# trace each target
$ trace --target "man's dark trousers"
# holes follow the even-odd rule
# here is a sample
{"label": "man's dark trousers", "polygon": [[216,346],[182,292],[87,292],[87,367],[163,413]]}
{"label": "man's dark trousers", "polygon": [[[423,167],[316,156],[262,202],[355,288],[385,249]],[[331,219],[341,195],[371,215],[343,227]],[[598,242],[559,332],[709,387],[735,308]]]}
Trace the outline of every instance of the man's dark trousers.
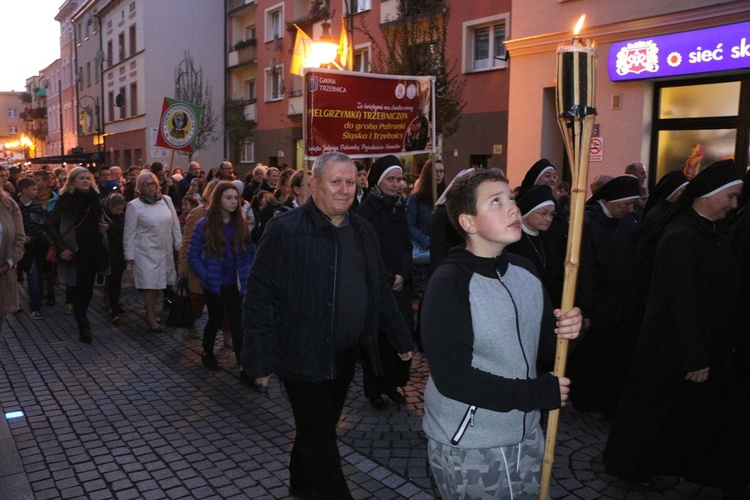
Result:
{"label": "man's dark trousers", "polygon": [[353,378],[357,346],[337,352],[336,360],[336,379],[313,382],[288,379],[283,379],[293,411],[296,429],[296,436],[291,454],[290,467],[290,488],[296,493],[315,499],[350,499],[351,495],[341,468],[341,461],[337,443],[336,429],[343,407],[348,389]]}

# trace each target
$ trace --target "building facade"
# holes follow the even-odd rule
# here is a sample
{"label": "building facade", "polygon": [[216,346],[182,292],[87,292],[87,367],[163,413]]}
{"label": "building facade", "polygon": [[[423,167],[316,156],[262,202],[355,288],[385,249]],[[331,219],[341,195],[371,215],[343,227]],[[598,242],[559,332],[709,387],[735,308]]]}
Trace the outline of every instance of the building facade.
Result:
{"label": "building facade", "polygon": [[101,77],[104,53],[101,49],[102,32],[100,23],[97,14],[101,5],[101,0],[88,0],[80,3],[71,19],[74,36],[75,96],[76,112],[76,123],[78,151],[88,153],[103,152],[103,140],[102,91],[103,83]]}
{"label": "building facade", "polygon": [[52,80],[48,75],[47,90],[51,95],[51,88],[55,93],[55,99],[60,107],[58,116],[60,120],[58,133],[59,141],[55,136],[49,144],[49,153],[55,155],[63,155],[71,153],[73,149],[78,147],[76,89],[77,74],[75,70],[75,51],[76,43],[74,29],[71,20],[78,6],[78,2],[74,0],[66,0],[61,6],[55,19],[60,23],[60,57],[59,70],[52,75]]}
{"label": "building facade", "polygon": [[189,54],[196,69],[202,70],[202,83],[212,101],[212,111],[216,120],[215,139],[196,152],[193,158],[211,168],[218,165],[224,158],[223,122],[224,80],[224,13],[215,3],[201,0],[164,0],[157,2],[141,0],[101,0],[96,16],[101,26],[101,52],[102,75],[101,104],[105,156],[107,164],[125,167],[156,161],[185,168],[189,158],[182,153],[172,156],[172,150],[156,147],[156,134],[165,97],[175,98],[175,72],[180,64]]}
{"label": "building facade", "polygon": [[72,124],[72,115],[66,120],[63,113],[64,105],[63,93],[61,92],[63,76],[62,59],[57,59],[40,72],[38,80],[39,87],[35,86],[29,90],[39,94],[40,98],[44,95],[47,111],[47,133],[44,141],[46,145],[45,155],[63,155],[63,142],[70,148],[78,145],[71,142],[76,136],[64,133],[65,124]]}
{"label": "building facade", "polygon": [[[734,158],[744,168],[748,163],[748,100],[743,97],[749,92],[750,54],[742,49],[747,40],[740,35],[722,45],[706,45],[707,30],[716,28],[719,33],[730,33],[734,27],[750,19],[750,3],[743,1],[684,0],[679,2],[651,2],[644,0],[617,4],[587,0],[563,2],[555,0],[526,0],[514,2],[511,17],[513,32],[507,46],[511,56],[508,152],[508,173],[512,183],[519,184],[528,167],[544,156],[565,170],[564,149],[557,124],[554,98],[557,45],[571,42],[573,27],[581,14],[587,15],[581,38],[596,39],[598,64],[596,101],[599,149],[590,164],[590,179],[599,174],[622,175],[627,164],[638,160],[647,166],[650,186],[667,171],[695,164],[709,164],[719,159]],[[640,72],[631,79],[621,79],[616,66],[618,55],[626,59],[629,43],[635,57],[650,57],[661,70],[672,68],[680,75],[660,73],[654,67],[619,69],[624,73]],[[707,64],[708,53],[724,47],[724,52],[714,53],[730,61],[733,47],[737,47],[740,63],[728,70]],[[685,50],[657,49],[657,41],[677,35],[685,40]]]}
{"label": "building facade", "polygon": [[[399,18],[399,0],[332,0],[325,2],[311,2],[307,0],[227,0],[227,97],[242,105],[252,133],[236,151],[241,167],[246,170],[258,163],[275,166],[286,163],[298,168],[304,165],[302,143],[303,78],[289,72],[297,26],[315,41],[322,35],[325,13],[330,14],[330,34],[336,43],[346,22],[352,29],[350,35],[354,53],[353,71],[370,72],[386,46],[384,35]],[[449,178],[460,170],[471,166],[506,167],[506,156],[509,71],[503,43],[509,30],[511,1],[502,0],[497,2],[435,0],[430,2],[413,2],[417,8],[441,15],[446,6],[450,8],[445,45],[446,58],[455,78],[464,84],[463,98],[466,103],[456,132],[437,141],[438,155],[444,159]],[[415,175],[426,157],[404,156],[408,174]],[[408,22],[420,22],[421,13]]]}
{"label": "building facade", "polygon": [[23,125],[25,108],[27,103],[23,101],[24,97],[24,93],[11,91],[9,92],[0,92],[0,155],[1,153],[4,161],[10,161],[24,154],[24,146],[22,143]]}

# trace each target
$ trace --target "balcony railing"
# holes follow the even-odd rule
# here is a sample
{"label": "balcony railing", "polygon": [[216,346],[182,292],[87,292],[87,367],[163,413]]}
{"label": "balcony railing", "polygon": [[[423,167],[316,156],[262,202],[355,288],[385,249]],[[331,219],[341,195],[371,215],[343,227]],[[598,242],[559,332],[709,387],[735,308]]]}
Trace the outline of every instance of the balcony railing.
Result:
{"label": "balcony railing", "polygon": [[239,64],[251,62],[255,62],[257,58],[257,49],[255,45],[247,45],[238,49],[238,60]]}
{"label": "balcony railing", "polygon": [[288,116],[292,117],[302,115],[304,108],[304,97],[301,91],[293,91],[290,95],[288,101]]}
{"label": "balcony railing", "polygon": [[227,12],[231,12],[244,6],[245,5],[254,4],[256,0],[229,0],[227,7]]}
{"label": "balcony railing", "polygon": [[247,121],[256,122],[257,120],[257,114],[256,112],[257,108],[257,104],[253,102],[244,106],[244,116]]}

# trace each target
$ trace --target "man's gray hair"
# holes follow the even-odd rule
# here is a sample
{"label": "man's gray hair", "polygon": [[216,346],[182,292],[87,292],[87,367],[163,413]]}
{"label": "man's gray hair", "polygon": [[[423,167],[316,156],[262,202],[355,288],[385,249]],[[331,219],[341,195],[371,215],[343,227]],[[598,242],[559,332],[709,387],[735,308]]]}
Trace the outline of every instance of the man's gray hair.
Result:
{"label": "man's gray hair", "polygon": [[641,168],[645,167],[643,166],[642,162],[633,162],[629,164],[628,164],[625,169],[625,173],[631,175],[642,172]]}
{"label": "man's gray hair", "polygon": [[325,153],[315,159],[311,169],[313,177],[319,182],[322,178],[322,173],[327,162],[334,162],[351,163],[354,168],[356,168],[352,159],[347,155],[337,151]]}

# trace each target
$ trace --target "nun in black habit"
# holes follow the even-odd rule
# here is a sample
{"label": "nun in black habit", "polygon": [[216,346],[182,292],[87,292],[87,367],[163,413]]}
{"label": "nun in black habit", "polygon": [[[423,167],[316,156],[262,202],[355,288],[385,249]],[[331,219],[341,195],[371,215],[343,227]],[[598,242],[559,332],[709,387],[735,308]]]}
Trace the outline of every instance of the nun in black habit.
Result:
{"label": "nun in black habit", "polygon": [[662,177],[656,185],[650,195],[644,211],[644,216],[639,224],[636,248],[636,264],[638,268],[638,279],[639,301],[641,310],[645,309],[645,304],[648,294],[651,277],[654,256],[663,227],[661,224],[670,209],[685,189],[689,182],[682,170],[675,170],[669,172]]}
{"label": "nun in black habit", "polygon": [[[387,155],[376,160],[369,171],[368,178],[369,192],[357,209],[357,213],[371,223],[379,239],[381,256],[387,276],[387,280],[393,291],[396,301],[409,329],[413,332],[412,288],[410,282],[412,259],[412,245],[409,233],[406,211],[406,203],[397,190],[402,184],[403,170],[399,159],[393,155]],[[408,380],[411,363],[401,360],[396,350],[387,340],[387,336],[381,334],[379,340],[380,356],[384,375],[377,375],[369,368],[363,369],[363,386],[365,395],[375,409],[384,409],[388,401],[382,398],[382,393],[398,405],[405,403],[405,398],[397,388],[405,386]]]}
{"label": "nun in black habit", "polygon": [[589,324],[587,334],[570,355],[569,376],[574,382],[571,386],[571,400],[577,411],[602,413],[608,419],[614,415],[627,371],[628,362],[634,348],[638,325],[635,319],[635,297],[637,293],[635,272],[634,245],[620,219],[632,211],[639,198],[638,180],[628,174],[611,180],[598,189],[588,201],[584,215],[577,294],[577,303]]}
{"label": "nun in black habit", "polygon": [[[555,167],[547,158],[542,158],[536,162],[527,172],[523,180],[519,189],[519,195],[537,186],[548,185],[554,193],[558,183],[558,175]],[[568,222],[567,218],[559,206],[557,200],[555,200],[555,214],[548,230],[548,233],[556,243],[559,255],[565,256],[567,248],[568,226]]]}
{"label": "nun in black habit", "polygon": [[621,400],[604,453],[608,473],[653,486],[653,475],[680,476],[691,482],[723,489],[727,498],[747,498],[748,491],[742,480],[738,456],[739,448],[749,444],[738,438],[737,390],[733,359],[736,340],[738,284],[737,269],[726,229],[721,222],[736,205],[741,186],[738,170],[732,159],[715,163],[699,173],[690,183],[665,220],[667,224],[656,251],[652,282],[645,315]]}
{"label": "nun in black habit", "polygon": [[519,241],[507,247],[509,252],[525,257],[533,263],[554,307],[559,308],[562,300],[563,272],[564,261],[558,250],[554,240],[548,230],[555,216],[555,199],[551,188],[547,185],[540,185],[520,194],[516,201],[522,216],[522,235]]}

